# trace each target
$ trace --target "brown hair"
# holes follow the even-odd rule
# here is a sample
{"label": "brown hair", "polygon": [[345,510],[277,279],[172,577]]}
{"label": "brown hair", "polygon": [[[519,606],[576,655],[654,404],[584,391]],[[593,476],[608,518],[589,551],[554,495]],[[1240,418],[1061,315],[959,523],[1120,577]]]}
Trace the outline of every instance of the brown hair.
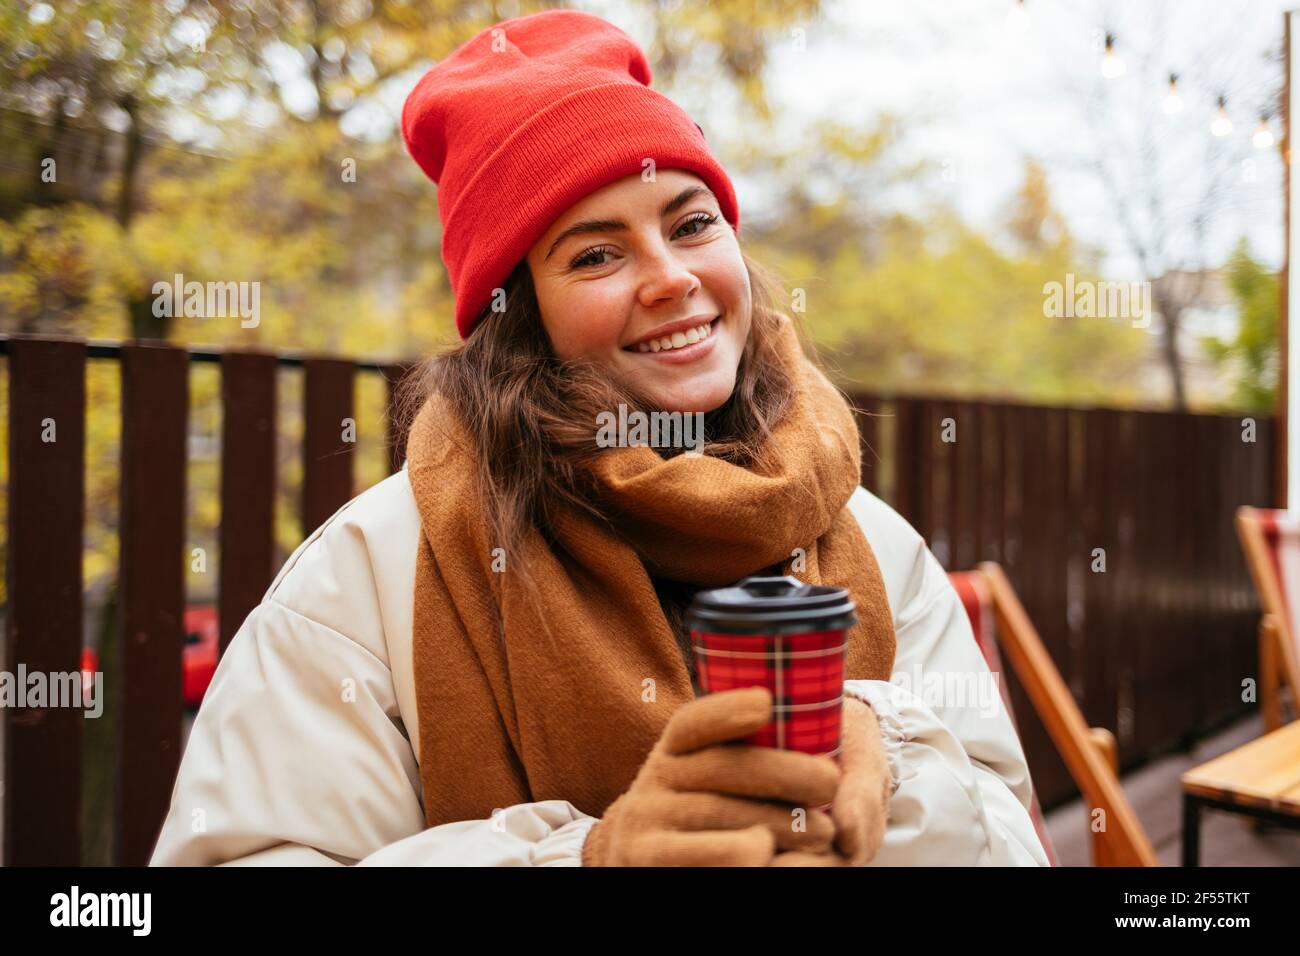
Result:
{"label": "brown hair", "polygon": [[[556,357],[544,328],[528,264],[522,259],[504,285],[505,310],[485,309],[469,337],[459,345],[431,357],[404,382],[398,400],[404,434],[431,393],[442,393],[476,437],[479,483],[490,532],[530,589],[534,584],[527,568],[515,558],[517,545],[534,527],[546,536],[555,508],[572,508],[617,530],[586,486],[584,465],[603,450],[595,441],[598,414],[625,403],[629,410],[655,411],[647,396],[611,376],[595,361],[563,362]],[[762,471],[766,464],[767,436],[789,406],[795,387],[776,355],[776,334],[783,317],[776,304],[787,299],[781,280],[741,251],[751,285],[752,325],[738,368],[735,389],[725,404],[705,415],[705,454]],[[677,582],[656,581],[657,593],[680,644],[685,640],[680,618],[692,589]],[[681,450],[655,449],[667,458]]]}

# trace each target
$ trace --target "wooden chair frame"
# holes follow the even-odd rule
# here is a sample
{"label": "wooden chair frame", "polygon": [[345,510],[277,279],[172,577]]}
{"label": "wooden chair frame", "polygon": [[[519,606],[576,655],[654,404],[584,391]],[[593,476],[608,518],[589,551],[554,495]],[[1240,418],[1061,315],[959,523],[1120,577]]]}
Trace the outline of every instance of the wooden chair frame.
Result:
{"label": "wooden chair frame", "polygon": [[1300,715],[1300,662],[1296,658],[1295,645],[1286,608],[1283,585],[1276,572],[1258,508],[1243,506],[1236,511],[1236,526],[1251,575],[1261,602],[1262,614],[1259,626],[1259,699],[1266,733],[1277,729],[1285,722],[1282,713],[1283,696],[1288,695],[1292,719]]}
{"label": "wooden chair frame", "polygon": [[[1160,866],[1157,854],[1120,784],[1118,774],[1118,752],[1114,735],[1106,728],[1089,726],[1000,565],[984,561],[976,569],[989,588],[997,629],[998,646],[1017,675],[1090,810],[1088,823],[1092,837],[1093,866]],[[1103,809],[1104,829],[1093,830],[1091,809]]]}

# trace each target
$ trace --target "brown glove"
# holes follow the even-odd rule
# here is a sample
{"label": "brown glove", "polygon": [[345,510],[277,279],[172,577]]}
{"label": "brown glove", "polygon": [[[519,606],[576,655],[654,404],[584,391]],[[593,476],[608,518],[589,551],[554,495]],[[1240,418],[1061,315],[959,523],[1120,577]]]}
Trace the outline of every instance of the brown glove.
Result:
{"label": "brown glove", "polygon": [[886,828],[892,780],[885,754],[882,734],[874,710],[860,699],[845,696],[842,722],[841,745],[841,774],[831,813],[836,829],[833,848],[828,851],[808,851],[803,848],[776,854],[769,866],[862,866],[874,858],[883,839]]}
{"label": "brown glove", "polygon": [[758,730],[772,717],[772,695],[766,688],[752,687],[706,695],[677,709],[627,791],[614,800],[589,832],[582,851],[583,866],[767,866],[778,849],[829,852],[836,827],[827,813],[814,808],[831,802],[840,774],[833,758],[737,742]]}

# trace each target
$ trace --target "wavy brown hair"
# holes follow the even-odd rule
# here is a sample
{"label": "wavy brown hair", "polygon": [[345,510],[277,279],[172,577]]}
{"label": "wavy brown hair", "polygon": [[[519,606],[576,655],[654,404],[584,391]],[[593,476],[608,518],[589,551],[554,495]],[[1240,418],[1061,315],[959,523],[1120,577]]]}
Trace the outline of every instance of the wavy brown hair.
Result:
{"label": "wavy brown hair", "polygon": [[[556,357],[544,328],[529,266],[522,259],[504,284],[504,310],[485,309],[467,340],[430,358],[403,382],[397,405],[404,435],[431,393],[442,393],[476,438],[477,471],[490,532],[530,588],[535,586],[528,569],[516,560],[517,546],[534,527],[555,544],[549,533],[551,517],[560,508],[572,508],[618,531],[587,484],[585,465],[603,450],[595,441],[598,414],[625,403],[629,411],[658,411],[648,396],[609,375],[606,367],[591,361],[563,362]],[[730,399],[704,417],[705,454],[761,471],[766,468],[770,444],[765,440],[788,408],[795,389],[777,354],[777,333],[783,318],[776,303],[787,300],[781,280],[741,251],[752,289],[752,323]],[[684,640],[680,617],[691,589],[677,582],[655,582],[662,604],[680,644]],[[796,329],[807,354],[814,354],[796,321]],[[655,449],[668,458],[682,449]]]}

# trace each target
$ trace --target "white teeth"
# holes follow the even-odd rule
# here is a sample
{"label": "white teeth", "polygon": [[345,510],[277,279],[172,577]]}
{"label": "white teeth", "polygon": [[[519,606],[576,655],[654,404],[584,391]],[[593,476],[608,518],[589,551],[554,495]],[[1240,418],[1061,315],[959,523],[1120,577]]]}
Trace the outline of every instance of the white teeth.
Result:
{"label": "white teeth", "polygon": [[694,344],[708,337],[711,333],[711,323],[704,323],[699,326],[689,329],[684,332],[676,332],[671,335],[647,342],[638,343],[637,348],[638,352],[656,352],[680,348],[690,344]]}

